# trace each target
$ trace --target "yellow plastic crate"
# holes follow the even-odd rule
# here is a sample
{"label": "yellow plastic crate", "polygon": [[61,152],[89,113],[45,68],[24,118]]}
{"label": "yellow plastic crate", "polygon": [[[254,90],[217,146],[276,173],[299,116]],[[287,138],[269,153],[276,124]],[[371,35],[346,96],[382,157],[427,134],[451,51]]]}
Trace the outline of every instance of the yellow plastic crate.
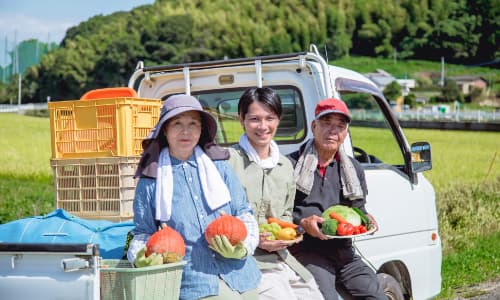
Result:
{"label": "yellow plastic crate", "polygon": [[162,101],[157,99],[131,98],[119,98],[49,102],[52,157],[56,159],[67,158],[103,157],[120,156],[129,156],[140,155],[142,151],[141,141],[147,136],[151,129],[158,122]]}
{"label": "yellow plastic crate", "polygon": [[127,260],[110,260],[102,260],[100,269],[101,297],[102,300],[141,300],[145,299],[152,300],[177,300],[179,297],[183,268],[186,263],[185,261],[161,265],[139,268],[132,268]]}
{"label": "yellow plastic crate", "polygon": [[54,174],[54,183],[56,208],[61,208],[81,218],[96,219],[104,219],[112,221],[121,221],[133,218],[133,203],[135,191],[136,181],[133,177],[135,173],[140,157],[134,156],[132,157],[114,157],[71,159],[51,159],[51,164]]}

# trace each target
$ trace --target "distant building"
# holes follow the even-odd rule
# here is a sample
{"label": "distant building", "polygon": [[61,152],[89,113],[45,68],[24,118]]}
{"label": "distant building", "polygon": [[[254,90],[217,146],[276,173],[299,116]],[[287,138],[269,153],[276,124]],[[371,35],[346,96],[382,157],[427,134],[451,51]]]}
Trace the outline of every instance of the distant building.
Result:
{"label": "distant building", "polygon": [[415,88],[415,80],[413,79],[397,79],[398,84],[401,86],[403,96],[407,96],[410,92],[410,89]]}
{"label": "distant building", "polygon": [[396,78],[390,74],[383,70],[379,69],[378,68],[375,72],[363,74],[373,82],[382,90],[388,85],[392,82],[396,80]]}
{"label": "distant building", "polygon": [[423,97],[416,97],[416,103],[418,104],[425,105],[427,102],[428,101],[427,98]]}
{"label": "distant building", "polygon": [[473,89],[474,88],[478,88],[484,90],[486,90],[488,86],[488,81],[482,77],[478,76],[454,76],[448,78],[454,81],[455,81],[460,90],[463,94],[469,94]]}
{"label": "distant building", "polygon": [[38,64],[40,61],[42,56],[51,51],[59,47],[54,43],[47,43],[41,42],[35,39],[30,39],[21,42],[14,47],[9,53],[11,63],[6,66],[0,66],[0,81],[6,83],[10,81],[12,75],[20,73],[23,74],[30,66]]}
{"label": "distant building", "polygon": [[402,90],[401,92],[403,96],[409,95],[411,89],[415,87],[415,79],[397,79],[389,73],[381,69],[377,69],[375,72],[363,74],[373,82],[382,90],[388,85],[394,81],[397,81],[400,86]]}

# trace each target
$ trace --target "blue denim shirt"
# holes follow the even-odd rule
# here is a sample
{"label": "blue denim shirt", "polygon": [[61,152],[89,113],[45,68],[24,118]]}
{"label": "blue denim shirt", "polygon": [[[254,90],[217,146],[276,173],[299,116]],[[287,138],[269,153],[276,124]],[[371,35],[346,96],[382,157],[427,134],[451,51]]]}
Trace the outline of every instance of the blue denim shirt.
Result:
{"label": "blue denim shirt", "polygon": [[[171,157],[173,173],[173,184],[172,215],[167,225],[178,231],[185,238],[186,248],[186,254],[184,259],[187,263],[184,267],[181,286],[180,299],[196,299],[218,294],[218,281],[220,277],[233,289],[241,293],[258,287],[261,275],[253,256],[249,255],[241,260],[224,258],[209,248],[204,236],[205,229],[209,223],[219,216],[221,211],[236,216],[253,212],[247,202],[245,193],[236,176],[232,171],[226,161],[213,161],[227,187],[232,197],[231,201],[213,212],[206,202],[202,192],[197,166],[194,157],[184,162]],[[136,226],[133,232],[135,236],[148,236],[157,231],[157,225],[155,221],[155,200],[156,178],[141,178],[137,184],[134,205],[134,222]]]}

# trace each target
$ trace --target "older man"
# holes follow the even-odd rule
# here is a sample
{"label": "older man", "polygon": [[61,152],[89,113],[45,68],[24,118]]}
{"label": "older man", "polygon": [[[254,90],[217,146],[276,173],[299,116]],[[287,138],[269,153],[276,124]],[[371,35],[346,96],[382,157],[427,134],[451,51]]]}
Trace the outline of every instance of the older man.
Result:
{"label": "older man", "polygon": [[335,287],[336,283],[350,295],[359,299],[387,299],[377,280],[376,274],[354,252],[351,239],[329,239],[321,230],[321,225],[324,220],[321,216],[323,211],[329,207],[338,204],[359,208],[366,213],[365,204],[365,198],[367,191],[364,173],[359,163],[345,154],[341,146],[346,137],[350,120],[350,115],[346,104],[338,99],[329,98],[321,101],[317,104],[315,111],[315,119],[312,123],[313,138],[306,143],[296,152],[288,155],[292,162],[297,188],[293,216],[295,224],[300,224],[306,232],[304,241],[290,249],[293,255],[313,274],[325,299],[338,299]]}

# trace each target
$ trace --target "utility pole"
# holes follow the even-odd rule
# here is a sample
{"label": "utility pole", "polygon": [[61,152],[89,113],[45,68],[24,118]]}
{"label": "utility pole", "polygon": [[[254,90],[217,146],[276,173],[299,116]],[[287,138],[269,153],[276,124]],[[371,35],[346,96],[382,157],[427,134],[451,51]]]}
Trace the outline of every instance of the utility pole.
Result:
{"label": "utility pole", "polygon": [[2,83],[6,83],[6,73],[8,68],[7,68],[8,50],[8,41],[7,36],[5,36],[5,40],[4,57],[4,62],[6,67],[2,69]]}
{"label": "utility pole", "polygon": [[34,45],[36,45],[35,50],[35,56],[36,60],[34,61],[39,62],[40,53],[39,48],[39,42],[37,38],[35,41],[36,44]]}
{"label": "utility pole", "polygon": [[21,106],[21,75],[22,74],[18,73],[18,106]]}
{"label": "utility pole", "polygon": [[13,45],[14,45],[12,53],[12,75],[16,74],[16,57],[17,49],[16,51],[17,37],[17,31],[15,31],[14,34],[14,41]]}
{"label": "utility pole", "polygon": [[444,87],[445,77],[444,60],[444,56],[442,56],[441,59],[441,77],[440,84],[443,88]]}
{"label": "utility pole", "polygon": [[19,68],[19,54],[17,42],[17,30],[15,31],[14,40],[14,52],[15,60],[14,65],[15,63],[15,69],[18,75],[18,106],[22,105],[21,104],[21,74]]}

